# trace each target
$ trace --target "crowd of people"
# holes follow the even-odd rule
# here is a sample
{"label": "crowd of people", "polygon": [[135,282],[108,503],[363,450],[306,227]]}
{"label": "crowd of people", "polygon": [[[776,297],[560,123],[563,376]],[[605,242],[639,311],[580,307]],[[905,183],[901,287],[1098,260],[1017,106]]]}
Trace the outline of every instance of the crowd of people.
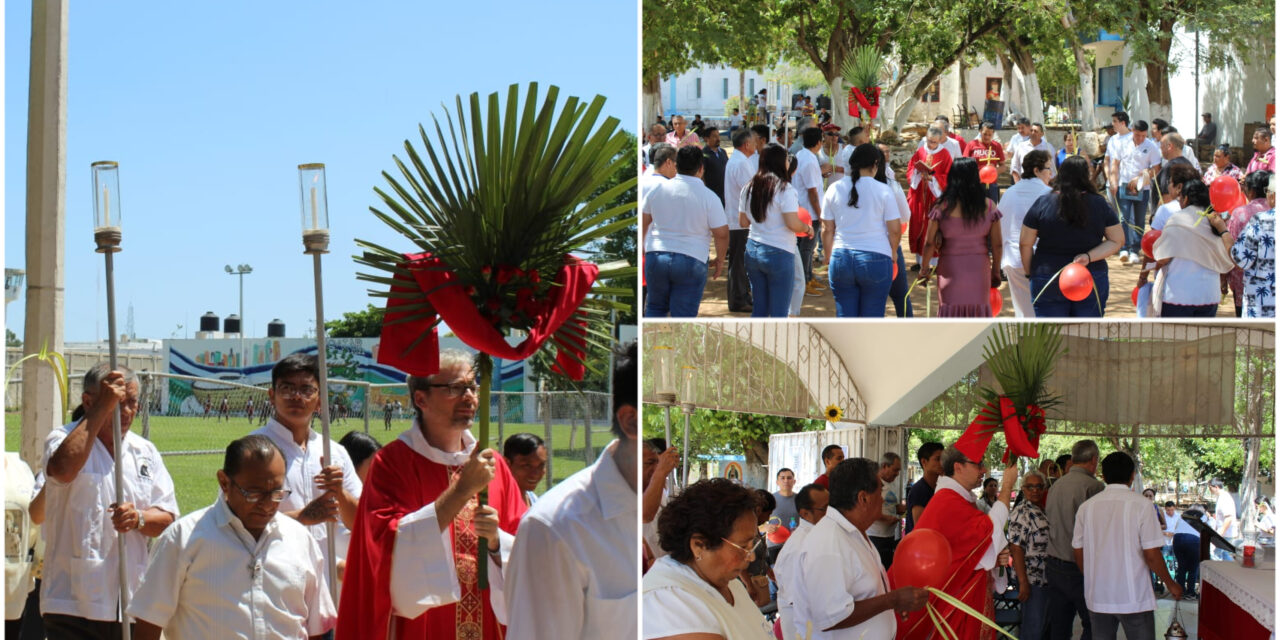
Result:
{"label": "crowd of people", "polygon": [[[807,297],[832,295],[837,317],[884,317],[890,298],[897,317],[914,316],[907,293],[936,277],[937,315],[944,317],[991,317],[991,300],[1006,283],[1016,317],[1100,317],[1106,313],[1110,290],[1107,258],[1138,269],[1136,304],[1139,317],[1213,317],[1229,291],[1237,317],[1275,317],[1274,125],[1254,131],[1251,156],[1243,169],[1232,163],[1230,146],[1212,147],[1219,134],[1210,114],[1204,114],[1204,126],[1191,143],[1163,119],[1133,121],[1123,111],[1114,113],[1092,157],[1073,131],[1060,151],[1046,140],[1044,126],[1021,117],[1007,144],[999,142],[994,124],[985,121],[972,141],[954,133],[945,115],[933,121],[907,163],[904,184],[896,181],[887,145],[871,143],[868,130],[855,126],[842,136],[840,128],[803,115],[797,127],[751,124],[731,118],[729,154],[721,147],[719,130],[697,118],[698,131],[688,131],[682,115],[652,126],[642,152],[640,191],[646,317],[698,316],[707,280],[726,275],[728,311],[760,317],[795,317]],[[1239,181],[1247,203],[1227,211],[1211,211],[1208,185],[1223,175]],[[1086,268],[1093,282],[1087,296],[1067,295],[1059,284],[1058,275],[1073,262]],[[1213,149],[1212,160],[1202,168],[1198,148]],[[1142,246],[1148,229],[1162,232],[1152,246]],[[900,245],[903,235],[915,262],[908,267]],[[1000,176],[1007,172],[1010,187],[1002,188]],[[825,280],[813,276],[825,264]]]}
{"label": "crowd of people", "polygon": [[[953,445],[927,441],[915,451],[921,474],[901,498],[895,491],[904,461],[891,451],[878,460],[845,457],[842,447],[830,444],[821,451],[824,474],[795,491],[796,474],[789,468],[778,469],[776,494],[717,477],[696,482],[675,494],[665,484],[679,454],[660,441],[646,441],[644,534],[643,638],[654,639],[701,633],[732,640],[770,637],[832,639],[931,637],[935,627],[923,609],[928,600],[961,638],[994,638],[993,630],[910,582],[910,554],[895,569],[895,555],[902,538],[918,529],[936,530],[950,543],[952,563],[937,579],[937,587],[991,620],[997,600],[1015,605],[1019,612],[1016,635],[1023,640],[1068,639],[1079,624],[1086,638],[1115,638],[1120,627],[1128,638],[1154,638],[1157,598],[1199,599],[1200,531],[1190,523],[1198,520],[1234,544],[1242,539],[1234,499],[1217,478],[1207,483],[1212,505],[1192,504],[1181,512],[1172,501],[1157,505],[1155,489],[1135,490],[1138,473],[1133,457],[1123,451],[1102,456],[1094,440],[1081,440],[1056,460],[1047,456],[1020,477],[1019,466],[1009,466],[998,478]],[[1265,501],[1259,503],[1258,530],[1274,536],[1275,522]]]}
{"label": "crowd of people", "polygon": [[[546,449],[536,436],[521,433],[504,443],[505,457],[477,442],[470,430],[479,399],[471,355],[455,350],[442,351],[437,374],[408,377],[413,426],[384,447],[364,432],[347,433],[340,442],[325,443],[311,425],[320,399],[317,357],[293,354],[274,365],[268,397],[273,417],[261,428],[228,444],[220,469],[208,469],[220,491],[212,505],[180,515],[173,481],[156,446],[129,430],[139,404],[136,374],[99,363],[85,375],[82,404],[69,424],[50,433],[38,477],[16,454],[6,454],[6,561],[6,637],[33,633],[50,640],[114,639],[122,636],[121,588],[127,593],[131,635],[138,639],[271,638],[591,638],[634,636],[639,551],[635,532],[638,467],[637,349],[633,341],[618,357],[614,371],[613,440],[590,465],[538,497],[533,492],[545,472]],[[122,451],[113,450],[112,416],[119,409]],[[124,500],[117,502],[113,472],[119,461]],[[488,564],[488,585],[478,579],[480,561]],[[41,545],[44,561],[35,579]],[[339,584],[331,590],[330,566]],[[487,489],[487,505],[476,500]]]}

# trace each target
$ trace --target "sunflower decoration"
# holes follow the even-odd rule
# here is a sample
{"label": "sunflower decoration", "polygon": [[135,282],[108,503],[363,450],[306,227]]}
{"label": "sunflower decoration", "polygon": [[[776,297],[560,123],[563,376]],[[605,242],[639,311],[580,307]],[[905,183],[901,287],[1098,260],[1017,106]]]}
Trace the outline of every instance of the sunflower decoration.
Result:
{"label": "sunflower decoration", "polygon": [[841,420],[843,416],[842,409],[838,406],[833,404],[827,407],[824,414],[826,420],[832,422],[837,422]]}

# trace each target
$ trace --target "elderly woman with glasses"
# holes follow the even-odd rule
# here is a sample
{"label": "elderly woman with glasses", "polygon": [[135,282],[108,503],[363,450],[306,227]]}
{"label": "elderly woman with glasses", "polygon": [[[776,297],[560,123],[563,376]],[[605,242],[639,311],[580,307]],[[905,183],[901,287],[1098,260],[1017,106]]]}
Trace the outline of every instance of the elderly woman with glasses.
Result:
{"label": "elderly woman with glasses", "polygon": [[757,510],[760,504],[753,491],[726,479],[712,478],[692,484],[667,504],[658,519],[659,544],[668,555],[660,558],[643,578],[644,640],[667,639],[690,639],[758,640],[770,632],[768,625],[739,577],[754,557],[758,537]]}
{"label": "elderly woman with glasses", "polygon": [[1043,510],[1048,484],[1047,478],[1039,471],[1031,471],[1023,477],[1021,489],[1023,498],[1013,510],[1009,520],[1008,539],[1013,567],[1018,580],[1019,592],[1018,597],[1022,604],[1022,623],[1020,629],[1020,638],[1038,640],[1043,636],[1047,618],[1049,591],[1045,570],[1045,562],[1049,537],[1049,524]]}

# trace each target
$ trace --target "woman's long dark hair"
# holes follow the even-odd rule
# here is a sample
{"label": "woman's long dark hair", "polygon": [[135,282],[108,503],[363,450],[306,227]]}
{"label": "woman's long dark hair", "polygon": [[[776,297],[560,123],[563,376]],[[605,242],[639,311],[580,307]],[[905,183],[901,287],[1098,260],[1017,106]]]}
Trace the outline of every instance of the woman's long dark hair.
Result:
{"label": "woman's long dark hair", "polygon": [[758,223],[764,222],[769,207],[777,191],[781,191],[782,185],[790,181],[787,169],[788,150],[780,144],[770,143],[760,152],[759,170],[752,178],[748,191],[749,195],[749,210],[754,221]]}
{"label": "woman's long dark hair", "polygon": [[1197,179],[1185,181],[1182,187],[1181,196],[1187,200],[1188,206],[1198,206],[1204,208],[1208,208],[1211,203],[1208,186],[1201,180]]}
{"label": "woman's long dark hair", "polygon": [[850,173],[849,177],[854,184],[851,188],[848,206],[857,208],[859,198],[856,186],[862,168],[876,167],[881,159],[881,153],[875,145],[867,143],[857,146],[854,150],[849,160]]}
{"label": "woman's long dark hair", "polygon": [[1266,190],[1273,173],[1264,169],[1254,171],[1245,178],[1245,192],[1248,198],[1252,200],[1266,197]]}
{"label": "woman's long dark hair", "polygon": [[1096,189],[1089,177],[1089,161],[1080,156],[1068,156],[1059,168],[1057,179],[1059,198],[1059,215],[1073,227],[1084,228],[1088,218],[1085,201],[1086,194],[1097,194]]}
{"label": "woman's long dark hair", "polygon": [[947,186],[940,197],[938,206],[945,212],[949,212],[953,207],[960,206],[961,216],[966,225],[975,224],[984,218],[987,208],[987,190],[979,179],[978,164],[974,158],[960,157],[953,162],[947,176]]}

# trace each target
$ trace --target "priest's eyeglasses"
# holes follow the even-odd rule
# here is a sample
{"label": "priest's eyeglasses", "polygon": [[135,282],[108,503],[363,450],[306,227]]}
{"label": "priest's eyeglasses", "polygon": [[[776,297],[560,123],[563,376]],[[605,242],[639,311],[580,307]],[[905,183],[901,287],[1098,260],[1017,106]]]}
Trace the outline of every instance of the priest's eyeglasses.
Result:
{"label": "priest's eyeglasses", "polygon": [[276,503],[280,503],[291,494],[291,490],[287,489],[279,489],[267,491],[248,491],[239,486],[232,478],[227,477],[231,484],[242,496],[247,503],[256,503],[260,501],[265,497]]}
{"label": "priest's eyeglasses", "polygon": [[755,553],[755,548],[763,536],[761,534],[757,534],[749,544],[749,548],[745,548],[740,546],[726,538],[721,537],[724,542],[743,552],[746,556],[754,559]]}
{"label": "priest's eyeglasses", "polygon": [[479,385],[475,383],[456,382],[454,383],[431,383],[426,386],[433,388],[442,388],[446,389],[446,395],[450,398],[455,398],[463,396],[468,391],[474,395],[478,393]]}

